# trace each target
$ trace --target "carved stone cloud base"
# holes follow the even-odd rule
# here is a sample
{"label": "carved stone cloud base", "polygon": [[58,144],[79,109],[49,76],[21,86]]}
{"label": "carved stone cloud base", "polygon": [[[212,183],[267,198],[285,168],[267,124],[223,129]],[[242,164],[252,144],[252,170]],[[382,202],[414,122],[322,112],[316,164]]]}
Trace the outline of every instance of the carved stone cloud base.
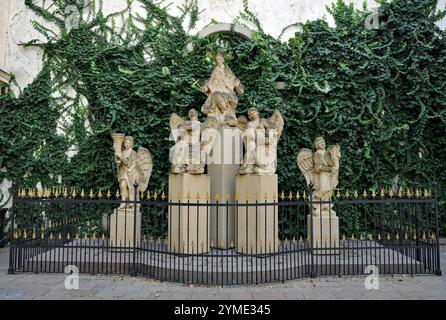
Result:
{"label": "carved stone cloud base", "polygon": [[[237,175],[236,180],[236,190],[239,196],[239,204],[236,215],[237,252],[253,254],[266,254],[276,252],[279,244],[278,237],[278,206],[274,204],[269,205],[265,205],[265,201],[268,203],[278,202],[278,177],[276,174],[270,175]],[[243,207],[242,203],[255,204],[257,200],[258,206],[247,206]],[[258,200],[255,199],[258,195]],[[267,197],[265,200],[265,193]]]}
{"label": "carved stone cloud base", "polygon": [[[110,238],[111,242],[114,247],[133,247],[135,239],[137,242],[141,241],[141,214],[139,208],[137,208],[136,215],[133,207],[129,207],[127,208],[123,208],[115,209],[113,213],[110,218]],[[134,238],[135,224],[136,222],[136,236],[134,240]]]}
{"label": "carved stone cloud base", "polygon": [[[189,193],[189,201],[191,204],[206,203],[205,196],[210,193],[210,177],[204,174],[196,175],[184,173],[185,174],[169,174],[169,194],[172,198],[169,202],[168,235],[168,245],[171,251],[179,253],[192,254],[207,252],[210,246],[209,241],[210,207],[193,205],[187,206]],[[197,200],[197,192],[200,196]]]}
{"label": "carved stone cloud base", "polygon": [[307,234],[310,241],[312,240],[314,251],[313,249],[313,254],[324,255],[334,255],[339,254],[339,218],[336,216],[331,216],[324,214],[320,215],[314,216],[307,215]]}

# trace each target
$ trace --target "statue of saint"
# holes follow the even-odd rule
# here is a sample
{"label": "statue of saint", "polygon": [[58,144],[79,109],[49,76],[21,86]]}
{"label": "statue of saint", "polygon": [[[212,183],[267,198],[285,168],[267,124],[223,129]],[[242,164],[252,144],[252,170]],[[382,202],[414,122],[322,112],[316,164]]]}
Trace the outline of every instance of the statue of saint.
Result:
{"label": "statue of saint", "polygon": [[[153,167],[152,157],[150,152],[147,149],[140,147],[137,152],[133,150],[133,146],[134,142],[133,137],[117,133],[118,134],[111,134],[114,142],[115,160],[117,167],[117,172],[121,197],[121,201],[133,201],[138,200],[139,194],[147,189]],[[126,204],[122,203],[120,208],[124,208]],[[135,183],[137,186],[137,190],[135,190]],[[131,207],[132,203],[127,205]],[[135,193],[137,198],[135,200]]]}
{"label": "statue of saint", "polygon": [[244,92],[244,88],[240,81],[225,63],[223,53],[218,53],[216,57],[216,65],[210,77],[201,88],[201,91],[207,95],[208,97],[201,110],[206,115],[215,117],[220,124],[225,124],[234,127],[237,125],[236,110],[238,103],[237,94],[242,96]]}
{"label": "statue of saint", "polygon": [[[339,145],[329,146],[326,150],[326,144],[324,138],[318,136],[314,143],[316,150],[314,153],[309,149],[304,148],[300,150],[297,156],[297,162],[298,166],[305,178],[308,185],[312,185],[313,191],[312,195],[313,205],[313,215],[324,214],[337,215],[332,209],[332,205],[327,202],[331,201],[333,192],[338,184],[339,166],[341,155]],[[321,201],[328,203],[316,203]]]}
{"label": "statue of saint", "polygon": [[242,133],[245,149],[244,163],[239,170],[239,174],[275,174],[277,166],[277,144],[281,136],[284,125],[283,117],[279,111],[275,111],[269,119],[260,118],[260,112],[255,108],[250,108],[248,111],[249,122],[247,124],[243,118],[239,118],[238,122],[238,126]]}

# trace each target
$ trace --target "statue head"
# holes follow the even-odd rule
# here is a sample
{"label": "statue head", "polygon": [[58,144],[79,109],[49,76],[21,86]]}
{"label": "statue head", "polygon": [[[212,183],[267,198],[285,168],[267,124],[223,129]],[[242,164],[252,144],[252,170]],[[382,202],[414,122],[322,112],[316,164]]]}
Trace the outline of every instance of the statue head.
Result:
{"label": "statue head", "polygon": [[198,112],[194,109],[193,108],[189,110],[188,115],[190,120],[193,121],[198,121]]}
{"label": "statue head", "polygon": [[252,107],[248,109],[248,116],[251,121],[258,119],[260,116],[260,114],[257,108],[253,107]]}
{"label": "statue head", "polygon": [[325,150],[326,145],[325,140],[323,137],[317,137],[314,142],[314,145],[317,150]]}
{"label": "statue head", "polygon": [[133,137],[129,136],[126,136],[124,139],[124,145],[125,149],[131,149],[133,147],[134,141]]}
{"label": "statue head", "polygon": [[224,65],[225,61],[225,58],[223,53],[222,52],[218,52],[215,59],[216,63],[217,66],[221,66]]}

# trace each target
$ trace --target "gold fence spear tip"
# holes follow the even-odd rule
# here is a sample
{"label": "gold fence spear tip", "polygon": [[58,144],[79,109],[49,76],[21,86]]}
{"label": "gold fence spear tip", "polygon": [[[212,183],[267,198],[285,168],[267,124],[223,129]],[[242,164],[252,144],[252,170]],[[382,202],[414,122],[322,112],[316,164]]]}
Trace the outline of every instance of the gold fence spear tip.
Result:
{"label": "gold fence spear tip", "polygon": [[211,247],[214,247],[214,240],[211,240]]}
{"label": "gold fence spear tip", "polygon": [[81,191],[80,197],[81,195],[82,200],[85,196],[85,193],[83,188]]}
{"label": "gold fence spear tip", "polygon": [[169,200],[172,201],[173,197],[171,192],[169,192]]}
{"label": "gold fence spear tip", "polygon": [[204,241],[202,240],[200,244],[200,246],[202,249],[205,245]]}
{"label": "gold fence spear tip", "polygon": [[45,235],[44,232],[41,232],[41,240],[44,240]]}
{"label": "gold fence spear tip", "polygon": [[33,228],[32,239],[35,240],[36,239],[36,235],[35,228]]}
{"label": "gold fence spear tip", "polygon": [[425,240],[426,240],[426,234],[427,233],[423,232],[422,239]]}
{"label": "gold fence spear tip", "polygon": [[385,192],[384,188],[381,188],[380,197],[383,198],[385,197]]}
{"label": "gold fence spear tip", "polygon": [[367,198],[368,196],[367,191],[364,189],[362,196],[363,198]]}
{"label": "gold fence spear tip", "polygon": [[230,195],[231,194],[227,193],[225,195],[225,199],[228,203],[230,200]]}
{"label": "gold fence spear tip", "polygon": [[357,199],[359,198],[359,195],[357,190],[355,190],[354,193],[354,198]]}
{"label": "gold fence spear tip", "polygon": [[389,188],[389,192],[387,193],[389,193],[389,197],[392,198],[393,198],[394,195],[393,190],[392,188]]}
{"label": "gold fence spear tip", "polygon": [[400,238],[399,234],[397,233],[395,237],[396,240],[398,241]]}
{"label": "gold fence spear tip", "polygon": [[206,201],[210,200],[210,196],[209,192],[206,192],[205,196],[205,200],[208,200]]}
{"label": "gold fence spear tip", "polygon": [[259,200],[259,192],[256,192],[255,196],[255,200]]}
{"label": "gold fence spear tip", "polygon": [[195,244],[194,240],[192,240],[191,243],[191,247],[194,248]]}
{"label": "gold fence spear tip", "polygon": [[408,236],[407,231],[404,236],[404,240],[408,241],[406,240],[408,240]]}
{"label": "gold fence spear tip", "polygon": [[372,190],[371,198],[372,197],[374,200],[376,198],[376,194],[375,190]]}
{"label": "gold fence spear tip", "polygon": [[293,193],[294,192],[290,191],[288,197],[289,201],[292,201],[293,199]]}
{"label": "gold fence spear tip", "polygon": [[106,195],[107,199],[110,199],[111,198],[111,194],[110,190],[108,190]]}
{"label": "gold fence spear tip", "polygon": [[224,248],[224,244],[223,240],[221,241],[220,242],[219,247],[222,248]]}
{"label": "gold fence spear tip", "polygon": [[268,200],[269,196],[268,198],[268,194],[266,191],[264,194],[264,200]]}
{"label": "gold fence spear tip", "polygon": [[70,234],[68,231],[66,238],[68,240],[70,240],[71,236],[70,238]]}
{"label": "gold fence spear tip", "polygon": [[381,239],[381,234],[379,233],[377,237],[378,241],[382,240]]}
{"label": "gold fence spear tip", "polygon": [[387,235],[387,240],[390,241],[391,239],[389,232]]}
{"label": "gold fence spear tip", "polygon": [[146,196],[146,200],[151,200],[151,197],[150,190],[147,190]]}
{"label": "gold fence spear tip", "polygon": [[183,248],[183,250],[186,244],[184,240],[182,240],[181,245]]}
{"label": "gold fence spear tip", "polygon": [[352,233],[351,240],[355,240],[355,236],[354,233]]}
{"label": "gold fence spear tip", "polygon": [[190,192],[188,191],[186,195],[186,200],[190,200],[191,198]]}
{"label": "gold fence spear tip", "polygon": [[51,232],[50,235],[50,240],[53,240],[54,238],[53,232]]}
{"label": "gold fence spear tip", "polygon": [[235,192],[234,199],[235,201],[239,201],[239,196],[238,192]]}
{"label": "gold fence spear tip", "polygon": [[153,196],[154,200],[157,200],[158,196],[158,192],[156,191],[155,191]]}
{"label": "gold fence spear tip", "polygon": [[306,200],[307,199],[307,195],[305,190],[304,190],[302,198],[304,199],[302,200]]}
{"label": "gold fence spear tip", "polygon": [[120,199],[121,195],[120,194],[119,189],[118,189],[115,194],[115,198],[118,199]]}
{"label": "gold fence spear tip", "polygon": [[161,197],[161,198],[163,202],[166,198],[166,195],[164,190],[163,189]]}
{"label": "gold fence spear tip", "polygon": [[301,235],[299,238],[299,242],[303,242],[303,237]]}
{"label": "gold fence spear tip", "polygon": [[295,197],[296,195],[296,200],[300,200],[300,195],[299,191],[296,191]]}
{"label": "gold fence spear tip", "polygon": [[92,189],[90,189],[89,197],[91,200],[94,196],[94,194],[92,190]]}
{"label": "gold fence spear tip", "polygon": [[285,199],[285,195],[283,191],[282,190],[280,197],[282,201]]}
{"label": "gold fence spear tip", "polygon": [[342,197],[341,196],[339,189],[338,189],[335,197],[338,199]]}
{"label": "gold fence spear tip", "polygon": [[248,192],[246,192],[244,197],[245,201],[246,201],[250,200],[250,196]]}
{"label": "gold fence spear tip", "polygon": [[102,195],[103,196],[101,191],[99,188],[98,197],[100,199],[102,199]]}
{"label": "gold fence spear tip", "polygon": [[417,238],[416,232],[414,230],[413,235],[413,240],[416,240]]}
{"label": "gold fence spear tip", "polygon": [[96,232],[94,232],[93,235],[93,240],[96,240]]}

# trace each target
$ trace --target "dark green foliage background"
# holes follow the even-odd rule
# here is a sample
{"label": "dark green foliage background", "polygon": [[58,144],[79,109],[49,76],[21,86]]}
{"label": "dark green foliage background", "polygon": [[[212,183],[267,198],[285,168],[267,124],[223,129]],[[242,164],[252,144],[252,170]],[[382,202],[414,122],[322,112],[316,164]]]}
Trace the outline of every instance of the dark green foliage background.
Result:
{"label": "dark green foliage background", "polygon": [[[439,183],[440,197],[445,199],[446,177],[446,35],[434,23],[445,15],[435,11],[437,0],[396,0],[389,3],[382,1],[379,11],[380,28],[376,31],[364,28],[364,19],[371,11],[360,12],[340,1],[329,9],[338,26],[332,29],[323,19],[303,24],[303,30],[285,43],[266,35],[245,1],[245,11],[241,13],[241,20],[250,20],[259,26],[254,39],[247,41],[233,35],[219,35],[201,39],[188,35],[181,25],[186,17],[191,17],[190,26],[194,25],[199,12],[194,0],[184,7],[184,17],[176,18],[168,15],[166,10],[148,0],[139,0],[147,8],[146,17],[128,19],[125,31],[118,33],[109,27],[114,16],[104,17],[101,8],[95,8],[95,18],[91,21],[81,20],[79,29],[68,32],[59,16],[43,9],[26,0],[28,7],[62,28],[62,36],[54,36],[43,26],[34,21],[34,27],[48,37],[46,44],[28,43],[42,47],[45,54],[43,71],[17,98],[7,94],[1,97],[0,120],[0,167],[7,167],[6,176],[21,186],[34,186],[38,180],[47,186],[56,186],[57,182],[48,177],[50,173],[63,174],[63,184],[86,189],[117,189],[110,132],[123,132],[134,136],[137,146],[149,147],[154,157],[154,169],[149,188],[153,190],[167,189],[169,162],[169,116],[174,111],[184,116],[191,107],[200,109],[206,98],[194,83],[208,78],[212,69],[212,57],[218,49],[217,40],[224,41],[229,66],[244,84],[246,94],[240,98],[238,113],[243,113],[250,107],[256,106],[266,118],[277,108],[283,113],[286,125],[278,150],[278,171],[281,190],[304,190],[304,183],[295,161],[297,151],[304,147],[311,147],[315,136],[324,135],[328,144],[339,143],[342,148],[340,190],[361,190],[391,185],[395,175],[400,175],[403,187],[428,186],[435,180]],[[67,110],[74,121],[65,128],[67,136],[55,134],[61,115]],[[52,96],[53,90],[70,86],[79,94],[74,98]],[[65,153],[72,144],[80,151],[70,162]],[[61,0],[53,2],[60,10],[77,1]],[[285,81],[289,84],[285,90],[274,90],[274,81]],[[188,54],[184,49],[191,40],[197,49]],[[135,27],[137,19],[146,26],[141,30]],[[88,100],[88,108],[81,103],[81,95]],[[85,130],[85,120],[89,120],[91,131]],[[148,61],[143,57],[148,51],[153,58]],[[327,85],[331,90],[321,90]]]}

